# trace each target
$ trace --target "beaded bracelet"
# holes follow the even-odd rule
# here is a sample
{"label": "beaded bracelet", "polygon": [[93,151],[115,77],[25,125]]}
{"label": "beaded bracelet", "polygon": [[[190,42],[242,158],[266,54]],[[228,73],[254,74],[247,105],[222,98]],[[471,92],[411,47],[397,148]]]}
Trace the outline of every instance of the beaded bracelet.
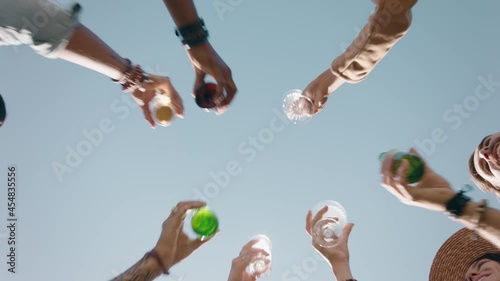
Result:
{"label": "beaded bracelet", "polygon": [[165,266],[161,258],[157,252],[157,251],[154,249],[144,255],[147,257],[152,257],[155,259],[162,269],[162,270],[165,275],[169,275],[170,273],[168,269]]}
{"label": "beaded bracelet", "polygon": [[133,69],[133,66],[131,60],[127,58],[123,59],[127,62],[127,67],[125,72],[121,78],[119,79],[110,79],[114,82],[122,85],[126,82],[130,75]]}
{"label": "beaded bracelet", "polygon": [[126,58],[125,60],[128,64],[125,72],[120,79],[110,79],[114,82],[122,86],[122,91],[130,93],[141,87],[142,83],[150,80],[148,75],[143,71],[140,65],[133,66],[131,60]]}

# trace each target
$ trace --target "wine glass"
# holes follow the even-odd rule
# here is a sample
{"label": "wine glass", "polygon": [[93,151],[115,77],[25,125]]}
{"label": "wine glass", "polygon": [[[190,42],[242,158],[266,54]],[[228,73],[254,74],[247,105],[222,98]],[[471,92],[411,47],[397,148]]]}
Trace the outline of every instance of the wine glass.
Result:
{"label": "wine glass", "polygon": [[263,234],[259,234],[252,237],[250,240],[258,240],[252,247],[252,248],[264,250],[268,254],[267,256],[260,253],[253,257],[250,263],[246,269],[247,273],[251,276],[254,276],[258,278],[270,274],[271,270],[271,246],[272,246],[270,238]]}
{"label": "wine glass", "polygon": [[330,200],[326,200],[318,203],[312,208],[313,219],[317,213],[325,207],[329,207],[327,211],[313,226],[312,233],[313,240],[322,247],[328,248],[331,247],[335,247],[340,241],[344,228],[347,223],[347,217],[345,209],[342,205],[335,201]]}
{"label": "wine glass", "polygon": [[150,101],[149,105],[152,115],[152,117],[156,124],[160,125],[165,127],[170,125],[174,119],[176,114],[171,101],[169,97],[165,95],[159,94],[157,93],[154,98]]}
{"label": "wine glass", "polygon": [[288,119],[295,124],[304,123],[308,122],[312,117],[313,103],[310,98],[303,95],[301,90],[297,89],[289,90],[285,95],[283,106],[283,110]]}

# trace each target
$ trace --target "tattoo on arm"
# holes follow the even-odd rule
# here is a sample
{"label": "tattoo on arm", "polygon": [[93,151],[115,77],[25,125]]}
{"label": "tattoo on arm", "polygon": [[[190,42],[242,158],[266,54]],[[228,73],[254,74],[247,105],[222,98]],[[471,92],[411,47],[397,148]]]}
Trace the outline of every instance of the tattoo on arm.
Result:
{"label": "tattoo on arm", "polygon": [[145,256],[125,272],[110,281],[149,281],[153,280],[161,274],[161,270],[156,269],[152,267],[150,263],[148,263],[148,258],[149,257]]}

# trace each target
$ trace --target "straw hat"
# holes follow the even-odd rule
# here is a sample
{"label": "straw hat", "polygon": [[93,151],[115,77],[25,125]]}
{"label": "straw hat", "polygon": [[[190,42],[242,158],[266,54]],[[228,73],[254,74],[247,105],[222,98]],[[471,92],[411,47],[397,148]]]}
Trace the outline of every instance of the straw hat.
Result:
{"label": "straw hat", "polygon": [[470,265],[478,258],[487,253],[500,253],[500,250],[492,244],[479,236],[474,241],[471,237],[471,230],[464,228],[454,234],[441,246],[436,255],[432,264],[429,277],[429,281],[460,281],[464,280],[465,275]]}

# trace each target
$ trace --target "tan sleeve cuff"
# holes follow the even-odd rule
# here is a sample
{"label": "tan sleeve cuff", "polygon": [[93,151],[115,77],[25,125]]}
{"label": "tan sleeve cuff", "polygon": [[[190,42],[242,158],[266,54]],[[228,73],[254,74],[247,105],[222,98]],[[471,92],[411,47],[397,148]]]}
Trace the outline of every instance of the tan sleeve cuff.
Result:
{"label": "tan sleeve cuff", "polygon": [[330,68],[333,74],[345,80],[350,83],[358,83],[367,77],[367,76],[397,42],[407,33],[412,21],[412,17],[411,8],[416,4],[417,0],[373,0],[377,5],[375,12],[371,15],[367,24],[352,43],[343,54],[342,54],[333,61]]}

